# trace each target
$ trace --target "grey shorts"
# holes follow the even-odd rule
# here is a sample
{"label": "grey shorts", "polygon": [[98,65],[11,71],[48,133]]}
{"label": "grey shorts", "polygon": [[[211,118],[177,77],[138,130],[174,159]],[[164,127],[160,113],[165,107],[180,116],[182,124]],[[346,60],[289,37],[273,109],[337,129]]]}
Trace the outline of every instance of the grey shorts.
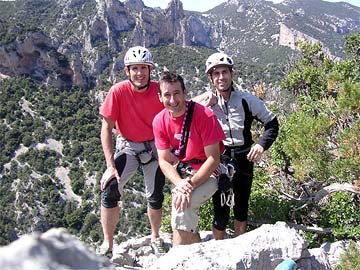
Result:
{"label": "grey shorts", "polygon": [[148,144],[152,151],[147,151],[145,144],[129,141],[119,136],[116,142],[116,151],[114,156],[116,168],[120,177],[120,180],[113,179],[102,192],[101,197],[101,202],[104,207],[108,208],[112,208],[117,206],[124,189],[125,185],[137,171],[140,165],[143,172],[144,178],[145,194],[150,208],[155,209],[161,209],[163,200],[164,200],[163,189],[165,182],[165,178],[158,164],[156,148],[155,149],[154,141],[149,141]]}
{"label": "grey shorts", "polygon": [[199,212],[200,206],[210,199],[215,192],[218,188],[217,183],[217,179],[213,176],[211,176],[208,181],[207,181],[200,186],[194,189],[192,193],[190,204],[190,208],[187,208],[183,211],[178,211],[172,206],[172,216],[171,220],[172,228],[175,229],[194,233],[198,232]]}

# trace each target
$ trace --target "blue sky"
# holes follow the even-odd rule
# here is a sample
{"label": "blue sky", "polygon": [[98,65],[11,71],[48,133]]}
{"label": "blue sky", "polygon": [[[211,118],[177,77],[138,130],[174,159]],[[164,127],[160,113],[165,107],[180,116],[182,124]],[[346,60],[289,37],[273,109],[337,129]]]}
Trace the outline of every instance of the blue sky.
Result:
{"label": "blue sky", "polygon": [[[181,0],[183,4],[183,8],[186,10],[198,11],[203,12],[208,10],[220,4],[221,3],[226,2],[226,0]],[[143,0],[143,1],[146,6],[153,7],[159,7],[163,9],[166,8],[170,0],[156,0],[158,1],[150,0]],[[344,0],[341,2],[347,2],[353,5],[359,6],[360,8],[360,0]],[[330,2],[339,2],[341,1],[335,0],[327,0]],[[281,0],[276,0],[272,2],[281,2]]]}

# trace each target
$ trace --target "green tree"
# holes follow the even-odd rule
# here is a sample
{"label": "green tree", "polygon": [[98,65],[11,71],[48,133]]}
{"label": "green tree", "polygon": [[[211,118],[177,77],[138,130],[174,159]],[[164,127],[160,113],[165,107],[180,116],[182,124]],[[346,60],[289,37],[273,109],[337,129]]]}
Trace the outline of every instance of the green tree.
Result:
{"label": "green tree", "polygon": [[[359,178],[360,158],[360,76],[356,60],[360,33],[347,38],[346,48],[353,54],[347,59],[335,61],[327,57],[319,44],[311,45],[300,41],[301,55],[290,68],[281,85],[282,89],[291,92],[297,100],[293,105],[294,110],[280,119],[281,127],[278,139],[271,151],[272,157],[280,173],[276,179],[274,187],[290,201],[293,201],[293,206],[288,215],[291,221],[305,225],[316,224],[320,227],[331,227],[333,236],[338,239],[347,238],[358,238],[360,229],[359,222],[351,222],[360,218],[358,200],[351,200],[352,196],[358,196],[355,189],[345,198],[339,197],[338,193],[343,194],[347,190],[344,185],[353,183]],[[328,194],[321,197],[320,191],[335,184],[341,184],[333,194]],[[313,199],[319,196],[324,200]],[[340,220],[347,225],[342,226]],[[327,204],[323,205],[325,199]]]}

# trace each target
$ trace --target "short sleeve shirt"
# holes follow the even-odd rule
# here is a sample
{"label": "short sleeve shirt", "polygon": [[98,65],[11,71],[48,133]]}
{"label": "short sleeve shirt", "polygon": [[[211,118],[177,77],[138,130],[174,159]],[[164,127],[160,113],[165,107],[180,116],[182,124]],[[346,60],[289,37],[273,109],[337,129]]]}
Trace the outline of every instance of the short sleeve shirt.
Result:
{"label": "short sleeve shirt", "polygon": [[114,121],[116,128],[120,135],[129,140],[136,142],[142,142],[154,139],[152,127],[152,122],[155,115],[161,111],[164,107],[160,101],[158,95],[158,82],[150,82],[149,88],[145,91],[141,92],[135,91],[130,81],[126,80],[118,83],[111,87],[106,97],[104,102],[100,108],[100,113],[101,115]]}
{"label": "short sleeve shirt", "polygon": [[[204,149],[207,146],[216,143],[220,143],[220,152],[222,152],[224,148],[222,141],[225,137],[224,133],[214,113],[207,108],[199,104],[195,103],[194,111],[191,122],[190,131],[185,157],[180,160],[183,161],[188,161],[192,159],[206,160],[206,155]],[[164,109],[154,118],[153,127],[155,138],[155,144],[157,148],[162,150],[169,149],[177,149],[179,146],[181,138],[182,125],[184,120],[185,114],[176,118],[172,118],[167,110]]]}

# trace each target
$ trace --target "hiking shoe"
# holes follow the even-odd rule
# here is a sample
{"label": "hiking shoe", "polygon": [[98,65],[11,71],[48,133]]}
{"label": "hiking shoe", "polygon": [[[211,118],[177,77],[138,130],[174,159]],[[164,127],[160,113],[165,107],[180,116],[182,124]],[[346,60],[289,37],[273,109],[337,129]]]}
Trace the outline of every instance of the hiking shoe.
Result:
{"label": "hiking shoe", "polygon": [[112,258],[113,254],[112,255],[112,250],[110,249],[109,244],[108,242],[103,242],[101,246],[99,248],[98,246],[98,251],[97,253],[110,259]]}
{"label": "hiking shoe", "polygon": [[165,254],[166,252],[164,242],[162,238],[156,238],[156,240],[151,242],[151,247],[155,255],[159,256]]}

